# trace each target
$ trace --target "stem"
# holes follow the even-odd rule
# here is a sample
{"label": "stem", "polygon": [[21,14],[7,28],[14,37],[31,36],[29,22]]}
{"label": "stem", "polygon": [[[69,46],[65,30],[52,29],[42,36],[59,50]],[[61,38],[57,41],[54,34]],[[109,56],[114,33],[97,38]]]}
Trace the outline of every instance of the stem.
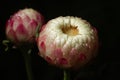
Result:
{"label": "stem", "polygon": [[29,54],[29,49],[28,51],[24,49],[22,50],[20,51],[22,51],[25,63],[26,71],[28,79],[29,80],[33,80],[32,70],[31,63],[31,53],[30,55],[31,51]]}
{"label": "stem", "polygon": [[70,74],[68,70],[64,70],[64,79],[62,80],[70,80]]}

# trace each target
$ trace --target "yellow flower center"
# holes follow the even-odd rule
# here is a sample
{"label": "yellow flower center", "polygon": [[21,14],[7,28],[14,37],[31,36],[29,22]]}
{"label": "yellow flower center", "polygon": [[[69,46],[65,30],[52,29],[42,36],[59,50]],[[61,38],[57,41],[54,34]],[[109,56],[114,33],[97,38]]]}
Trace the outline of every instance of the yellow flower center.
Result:
{"label": "yellow flower center", "polygon": [[63,27],[62,30],[63,33],[69,35],[70,36],[74,36],[79,34],[79,32],[77,28],[77,26],[69,26],[71,27],[65,26],[67,27]]}

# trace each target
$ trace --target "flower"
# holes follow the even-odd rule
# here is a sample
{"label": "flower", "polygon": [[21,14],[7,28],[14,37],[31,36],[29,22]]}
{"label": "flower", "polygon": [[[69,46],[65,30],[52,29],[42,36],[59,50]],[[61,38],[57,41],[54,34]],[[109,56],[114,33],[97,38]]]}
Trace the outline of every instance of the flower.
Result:
{"label": "flower", "polygon": [[94,56],[95,55],[98,48],[98,38],[96,29],[90,25],[87,21],[77,17],[69,16],[63,17],[61,16],[51,20],[41,28],[41,30],[39,34],[38,40],[37,42],[39,50],[39,55],[45,59],[48,62],[53,65],[63,68],[78,68],[89,62]]}
{"label": "flower", "polygon": [[35,41],[36,28],[39,26],[40,27],[42,26],[44,21],[43,17],[40,13],[35,10],[31,8],[26,8],[21,10],[20,10],[10,17],[11,18],[7,21],[6,28],[6,34],[7,38],[13,42],[17,45],[19,45],[23,44],[27,42],[28,43],[34,43]]}

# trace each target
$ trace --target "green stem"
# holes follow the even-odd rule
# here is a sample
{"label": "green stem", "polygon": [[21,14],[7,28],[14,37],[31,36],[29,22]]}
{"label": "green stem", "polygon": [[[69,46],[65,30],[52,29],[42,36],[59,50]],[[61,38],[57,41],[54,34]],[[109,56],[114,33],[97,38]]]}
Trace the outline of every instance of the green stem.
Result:
{"label": "green stem", "polygon": [[70,72],[68,70],[64,70],[64,79],[62,80],[70,80]]}
{"label": "green stem", "polygon": [[32,70],[31,63],[31,54],[29,53],[29,49],[28,51],[24,49],[22,50],[20,51],[22,51],[25,63],[26,71],[28,79],[29,80],[33,80]]}

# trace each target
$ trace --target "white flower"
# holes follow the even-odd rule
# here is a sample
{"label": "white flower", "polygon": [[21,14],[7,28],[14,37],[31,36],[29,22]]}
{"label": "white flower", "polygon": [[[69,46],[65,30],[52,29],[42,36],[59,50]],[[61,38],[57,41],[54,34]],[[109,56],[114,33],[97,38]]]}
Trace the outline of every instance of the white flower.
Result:
{"label": "white flower", "polygon": [[88,62],[95,54],[98,48],[98,38],[96,29],[90,25],[87,21],[77,17],[67,16],[65,17],[60,17],[50,20],[47,24],[43,26],[40,33],[39,32],[38,43],[38,47],[40,52],[39,55],[41,56],[51,64],[64,68],[78,68],[82,66]]}

